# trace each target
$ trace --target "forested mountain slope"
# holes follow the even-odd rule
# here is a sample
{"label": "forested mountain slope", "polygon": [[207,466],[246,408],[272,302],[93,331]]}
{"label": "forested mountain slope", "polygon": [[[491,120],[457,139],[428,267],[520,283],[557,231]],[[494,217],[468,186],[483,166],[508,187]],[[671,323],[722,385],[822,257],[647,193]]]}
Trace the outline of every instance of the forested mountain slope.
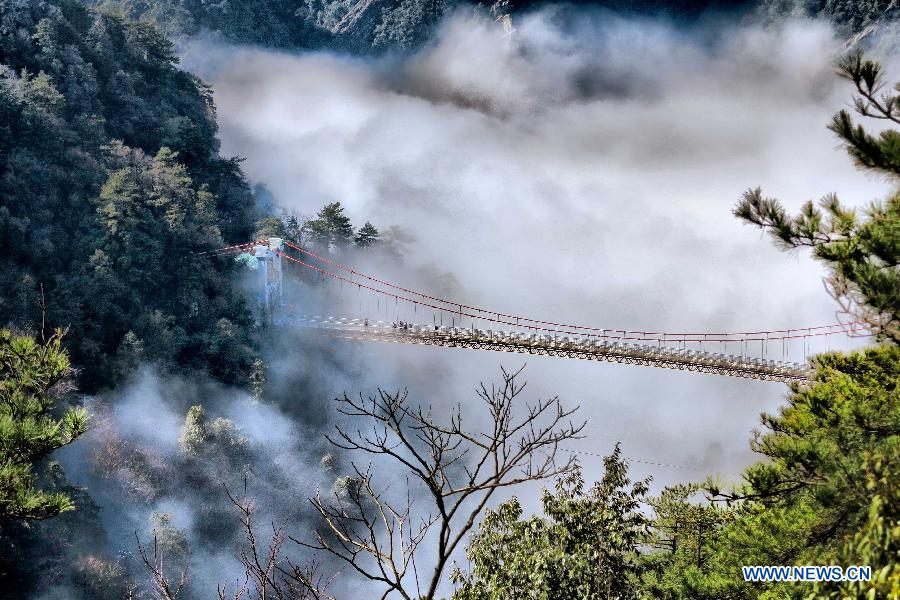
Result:
{"label": "forested mountain slope", "polygon": [[[424,42],[442,17],[455,10],[481,10],[496,15],[515,13],[536,8],[549,3],[543,0],[348,0],[225,0],[213,3],[200,0],[84,0],[87,4],[107,10],[119,11],[130,19],[155,22],[167,33],[175,36],[195,34],[204,30],[215,32],[234,42],[297,48],[323,48],[362,53],[414,48]],[[747,0],[644,0],[637,2],[621,0],[596,0],[589,2],[555,3],[587,5],[624,12],[642,12],[679,18],[695,16],[707,10],[751,6]]]}
{"label": "forested mountain slope", "polygon": [[633,2],[622,0],[595,0],[568,2],[549,2],[545,0],[326,0],[225,0],[218,2],[205,2],[201,0],[82,0],[88,5],[123,14],[129,19],[153,22],[169,35],[177,37],[208,31],[214,32],[233,42],[292,48],[323,48],[358,53],[378,52],[413,48],[423,43],[443,16],[455,10],[481,10],[495,15],[520,13],[549,4],[588,6],[624,13],[644,13],[681,20],[694,18],[711,11],[730,11],[734,19],[748,15],[774,20],[797,16],[828,19],[847,35],[859,32],[870,26],[896,18],[900,7],[898,0],[871,0],[862,2],[851,0],[648,0]]}
{"label": "forested mountain slope", "polygon": [[179,68],[171,43],[151,25],[93,12],[74,0],[39,0],[30,2],[4,2],[0,18],[0,321],[25,328],[41,322],[41,288],[45,299],[49,325],[71,326],[70,339],[73,362],[83,369],[80,383],[86,391],[107,385],[140,360],[184,365],[207,370],[225,382],[241,379],[252,361],[251,315],[231,284],[231,265],[191,254],[230,242],[248,240],[253,230],[252,196],[235,160],[219,157],[215,113],[209,88]]}
{"label": "forested mountain slope", "polygon": [[818,17],[827,19],[848,34],[857,33],[868,27],[896,19],[900,14],[900,2],[895,0],[763,0],[760,5],[760,10],[769,17],[780,18],[791,16]]}
{"label": "forested mountain slope", "polygon": [[[81,383],[88,390],[107,385],[142,359],[205,368],[224,381],[241,381],[252,362],[251,317],[240,299],[231,291],[229,265],[208,259],[190,259],[190,252],[251,237],[254,220],[251,195],[236,160],[219,157],[212,92],[200,81],[179,69],[172,44],[153,24],[176,36],[211,30],[235,41],[290,47],[324,47],[364,52],[417,46],[446,12],[461,7],[504,13],[528,10],[542,3],[525,0],[478,5],[465,0],[231,0],[213,3],[191,0],[42,0],[4,3],[0,21],[0,225],[0,306],[5,322],[25,326],[40,322],[40,292],[43,285],[50,325],[71,325],[72,360],[83,367]],[[828,16],[853,32],[893,13],[895,1],[852,3],[768,0],[758,7],[771,15],[803,14]],[[667,12],[670,16],[693,16],[711,8],[747,6],[740,2],[624,2],[612,0],[589,4],[622,10]]]}
{"label": "forested mountain slope", "polygon": [[461,4],[464,0],[254,0],[228,0],[212,3],[195,0],[83,0],[87,4],[102,10],[119,12],[129,19],[153,22],[169,35],[176,37],[207,31],[215,32],[230,41],[277,47],[304,48],[328,48],[362,52],[389,46],[409,47],[421,41],[430,29],[445,12]]}

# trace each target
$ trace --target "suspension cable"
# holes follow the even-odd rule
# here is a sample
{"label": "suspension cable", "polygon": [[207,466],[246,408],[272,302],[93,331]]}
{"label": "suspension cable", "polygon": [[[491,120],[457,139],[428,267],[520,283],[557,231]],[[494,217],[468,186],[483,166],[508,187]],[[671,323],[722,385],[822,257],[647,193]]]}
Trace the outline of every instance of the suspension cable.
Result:
{"label": "suspension cable", "polygon": [[[462,309],[486,315],[494,315],[518,321],[523,321],[537,325],[546,325],[555,328],[529,326],[539,330],[580,335],[586,335],[584,331],[599,332],[605,338],[609,332],[623,334],[622,339],[645,339],[649,341],[660,341],[660,338],[646,336],[663,336],[664,341],[685,341],[701,343],[705,341],[728,341],[768,339],[772,340],[793,339],[865,331],[864,323],[859,321],[800,328],[765,331],[705,333],[638,331],[592,327],[546,321],[508,314],[467,305],[433,296],[397,285],[365,274],[289,242],[285,241],[286,246],[336,268],[384,286],[449,306],[451,308],[439,308],[460,315],[513,325],[513,323],[479,315],[463,314]],[[694,339],[702,336],[716,336],[720,339]],[[685,339],[667,339],[671,336],[678,336]],[[569,328],[565,330],[554,329],[557,327]],[[765,336],[764,338],[746,336]],[[776,336],[773,334],[789,334]],[[416,300],[406,299],[412,302]]]}
{"label": "suspension cable", "polygon": [[[646,337],[658,334],[651,332],[635,332],[605,329],[590,329],[594,331],[602,331],[602,335],[588,334],[582,331],[559,329],[535,325],[528,327],[534,330],[557,334],[581,336],[591,336],[605,339],[629,341],[657,341],[691,343],[720,342],[784,340],[832,335],[838,333],[861,331],[853,328],[839,332],[831,331],[793,335],[757,337],[748,336],[778,332],[767,332],[747,333],[745,338],[711,338],[703,339],[674,337],[682,334],[664,334],[664,338]],[[350,283],[364,289],[395,299],[395,304],[401,300],[433,309],[442,312],[447,311],[446,307],[420,301],[354,281],[281,252],[275,253],[291,262],[312,270],[323,276]],[[451,311],[455,314],[462,316],[515,327],[517,322],[462,311],[463,308],[470,311],[471,307],[456,304],[462,309]],[[782,332],[810,331],[824,327],[799,329],[782,330]],[[554,323],[523,319],[533,323],[558,325]],[[354,270],[355,274],[370,280],[375,280]],[[509,317],[503,313],[489,312],[500,317]],[[698,334],[702,335],[741,335],[745,334]],[[631,334],[641,334],[636,336]]]}

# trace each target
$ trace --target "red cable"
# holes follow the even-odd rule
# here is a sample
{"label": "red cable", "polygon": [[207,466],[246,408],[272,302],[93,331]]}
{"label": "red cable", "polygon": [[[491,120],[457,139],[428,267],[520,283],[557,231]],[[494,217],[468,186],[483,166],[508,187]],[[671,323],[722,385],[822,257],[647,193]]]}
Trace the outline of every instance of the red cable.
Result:
{"label": "red cable", "polygon": [[[764,331],[742,332],[695,333],[674,332],[676,333],[634,331],[583,326],[538,320],[516,315],[512,315],[467,305],[435,297],[390,283],[365,274],[307,250],[285,240],[285,245],[325,263],[379,284],[424,298],[455,307],[459,307],[460,311],[452,311],[448,308],[440,308],[460,315],[463,308],[486,314],[490,314],[541,325],[548,325],[556,327],[567,327],[580,330],[607,332],[621,332],[626,335],[634,334],[664,336],[661,341],[693,341],[697,342],[714,341],[709,339],[669,340],[669,336],[733,336],[766,335],[768,340],[791,339],[797,337],[810,337],[822,335],[830,335],[834,333],[848,333],[858,331],[854,326],[864,324],[858,321],[845,324],[840,323],[813,327]],[[823,334],[813,334],[793,336],[768,337],[768,334],[810,331],[833,328],[842,328],[837,332],[829,331]],[[484,317],[473,317],[496,322],[504,322]],[[655,340],[660,338],[647,338]],[[849,326],[850,330],[845,329]]]}
{"label": "red cable", "polygon": [[[644,332],[622,332],[627,335],[620,336],[603,334],[595,337],[601,337],[605,339],[666,342],[703,343],[720,343],[725,342],[732,343],[762,341],[760,342],[831,335],[835,332],[776,337],[724,339],[681,339],[669,337],[661,338],[631,337],[626,334]],[[379,294],[441,311],[446,311],[446,308],[415,300],[359,283],[315,266],[281,252],[275,252],[280,256],[292,262],[333,278]],[[453,314],[511,326],[520,327],[517,323],[452,310]],[[583,332],[554,329],[543,327],[527,326],[532,329],[559,334],[585,336]],[[847,333],[854,333],[861,330],[851,328]],[[596,331],[612,332],[614,330],[600,330]],[[705,334],[709,335],[722,335],[720,334]],[[786,331],[798,331],[796,330],[782,330]],[[533,320],[529,322],[538,322]]]}

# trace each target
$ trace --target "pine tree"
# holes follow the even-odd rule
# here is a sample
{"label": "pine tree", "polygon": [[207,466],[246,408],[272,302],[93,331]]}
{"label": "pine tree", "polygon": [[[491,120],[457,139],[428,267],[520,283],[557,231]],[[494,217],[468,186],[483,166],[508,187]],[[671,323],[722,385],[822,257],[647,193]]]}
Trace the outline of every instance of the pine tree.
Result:
{"label": "pine tree", "polygon": [[290,214],[285,220],[285,225],[287,232],[287,239],[294,242],[296,244],[302,245],[304,241],[304,228],[305,222],[302,222],[298,216],[294,214]]}
{"label": "pine tree", "polygon": [[[178,69],[175,46],[147,22],[129,22],[124,15],[85,8],[94,1],[36,0],[0,4],[0,30],[17,33],[0,37],[0,194],[0,299],[2,323],[24,328],[37,320],[38,282],[42,282],[55,305],[47,331],[56,326],[69,327],[68,349],[82,390],[92,392],[112,386],[133,364],[136,355],[165,366],[204,368],[203,351],[218,319],[225,316],[249,337],[254,333],[254,318],[232,282],[236,272],[232,261],[216,259],[183,260],[188,254],[250,240],[256,215],[252,195],[240,169],[240,159],[219,156],[212,91],[196,77]],[[163,0],[160,10],[184,1]]]}
{"label": "pine tree", "polygon": [[280,218],[275,216],[269,216],[261,219],[256,222],[256,229],[253,235],[254,239],[261,240],[265,240],[272,237],[279,237],[283,239],[289,239],[289,233],[286,222]]}
{"label": "pine tree", "polygon": [[648,490],[648,480],[632,483],[627,476],[627,466],[617,445],[612,454],[604,459],[605,471],[602,479],[586,490],[580,468],[557,482],[555,493],[545,490],[542,501],[545,517],[534,516],[524,519],[522,506],[515,498],[488,512],[466,551],[473,570],[469,573],[455,572],[453,578],[458,587],[453,600],[484,600],[495,598],[543,598],[547,600],[577,598],[588,600],[636,598],[638,594],[636,583],[641,566],[637,552],[646,532],[647,520],[639,508]]}
{"label": "pine tree", "polygon": [[354,242],[357,247],[369,247],[379,243],[379,231],[373,224],[367,221],[358,231],[354,239]]}
{"label": "pine tree", "polygon": [[703,491],[699,484],[681,484],[666,488],[656,497],[650,499],[647,504],[653,509],[649,534],[645,542],[647,551],[643,555],[644,571],[641,576],[641,586],[646,597],[653,598],[716,598],[725,596],[709,574],[719,567],[717,552],[721,553],[721,530],[734,517],[732,508],[701,500],[697,496]]}
{"label": "pine tree", "polygon": [[346,248],[353,238],[353,227],[349,218],[344,213],[344,208],[339,201],[327,205],[318,212],[317,218],[308,222],[306,226],[312,239],[327,249]]}
{"label": "pine tree", "polygon": [[[851,156],[859,167],[880,172],[894,178],[900,176],[900,131],[888,128],[881,131],[876,135],[871,134],[860,125],[856,124],[847,110],[841,110],[835,115],[829,128],[841,138]],[[886,84],[880,63],[865,58],[861,52],[856,52],[842,59],[838,66],[838,74],[853,84],[857,93],[853,100],[856,112],[864,117],[878,119],[895,126],[900,124],[900,95],[884,91]],[[895,91],[900,92],[900,82],[893,86]]]}
{"label": "pine tree", "polygon": [[32,471],[33,465],[57,449],[72,442],[86,431],[87,413],[82,409],[68,410],[59,420],[52,416],[58,394],[71,373],[68,355],[61,345],[63,332],[58,330],[47,340],[41,343],[29,336],[15,334],[6,328],[0,331],[0,517],[18,519],[45,519],[74,508],[74,502],[62,493],[47,493],[35,488],[36,477]]}
{"label": "pine tree", "polygon": [[[810,201],[803,206],[799,215],[790,217],[778,200],[765,197],[760,188],[746,191],[734,212],[739,218],[768,230],[779,245],[787,249],[810,247],[815,257],[826,264],[831,272],[825,283],[831,294],[853,319],[866,323],[873,333],[900,343],[900,192],[896,192],[883,202],[874,202],[860,214],[843,205],[833,193],[824,196],[817,207]],[[900,130],[888,128],[874,135],[855,122],[847,111],[843,110],[835,115],[829,128],[840,137],[853,160],[860,167],[900,181]],[[884,92],[885,82],[880,66],[856,53],[840,62],[840,74],[854,84],[857,94],[853,102],[859,115],[900,126],[900,94]],[[893,88],[900,92],[900,82]]]}

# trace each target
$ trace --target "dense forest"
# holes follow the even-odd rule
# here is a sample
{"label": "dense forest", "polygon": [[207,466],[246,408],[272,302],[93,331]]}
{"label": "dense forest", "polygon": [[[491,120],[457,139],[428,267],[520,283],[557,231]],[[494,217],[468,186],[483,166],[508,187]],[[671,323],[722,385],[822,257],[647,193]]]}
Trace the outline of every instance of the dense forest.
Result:
{"label": "dense forest", "polygon": [[[206,2],[198,0],[85,0],[89,5],[119,11],[131,19],[152,22],[172,36],[184,36],[206,31],[215,32],[229,41],[290,48],[326,48],[356,53],[372,53],[413,49],[425,43],[442,17],[456,11],[479,11],[495,17],[520,14],[550,4],[542,0],[502,0],[479,2],[475,0],[279,0],[275,2],[260,0],[227,0],[220,2]],[[676,2],[657,0],[634,1],[606,0],[596,2],[578,3],[602,9],[647,14],[663,14],[675,19],[690,19],[710,10],[726,9],[746,12],[751,3],[744,0],[680,0]]]}
{"label": "dense forest", "polygon": [[169,35],[182,36],[208,31],[217,33],[229,41],[290,48],[328,48],[359,52],[368,52],[392,48],[408,48],[420,43],[444,13],[460,5],[460,0],[436,0],[425,2],[409,0],[280,0],[273,2],[262,0],[229,0],[214,3],[195,0],[90,0],[86,3],[102,9],[119,11],[130,19],[155,23]]}
{"label": "dense forest", "polygon": [[[161,463],[157,447],[134,447],[124,440],[107,404],[94,404],[89,415],[81,406],[85,394],[107,390],[127,382],[143,364],[172,377],[234,385],[258,398],[265,377],[258,348],[259,316],[241,284],[242,264],[207,252],[225,245],[276,235],[327,252],[353,248],[384,249],[390,258],[398,255],[371,222],[355,228],[339,203],[330,203],[316,216],[272,215],[260,187],[252,192],[240,169],[240,159],[220,156],[212,92],[202,81],[180,69],[172,42],[151,22],[137,22],[69,0],[4,4],[0,13],[3,35],[0,44],[0,282],[2,376],[0,430],[4,450],[0,481],[0,598],[18,598],[75,588],[86,597],[122,598],[154,591],[131,583],[145,579],[140,559],[96,553],[110,543],[94,496],[124,506],[187,498],[201,492],[219,500],[208,505],[191,535],[215,545],[231,539],[215,529],[216,520],[231,519],[228,500],[221,492],[221,478],[255,464],[256,490],[288,504],[281,469],[230,421],[207,414],[199,401],[210,393],[201,383],[185,409],[182,439],[171,465]],[[47,458],[55,450],[75,442],[89,428],[99,444],[90,455],[90,475],[98,484],[90,491],[72,485],[61,467]],[[151,513],[147,524],[166,545],[171,561],[187,554],[182,534],[171,528],[168,515]]]}
{"label": "dense forest", "polygon": [[[502,0],[478,2],[474,0],[281,0],[274,2],[259,0],[227,0],[220,2],[205,2],[198,0],[83,0],[89,5],[120,12],[130,19],[155,23],[168,35],[179,37],[192,35],[205,31],[214,32],[233,42],[288,48],[325,48],[364,54],[413,49],[425,43],[443,17],[456,11],[468,12],[475,11],[498,17],[507,15],[515,17],[554,3],[543,0]],[[644,0],[637,2],[618,0],[592,0],[587,2],[562,3],[622,13],[662,15],[676,21],[688,23],[704,15],[725,14],[730,19],[755,19],[761,17],[772,20],[801,16],[828,19],[846,35],[857,33],[869,27],[895,20],[900,8],[895,0],[833,2],[805,0]]]}
{"label": "dense forest", "polygon": [[2,13],[0,104],[3,115],[0,146],[0,261],[0,304],[6,321],[27,328],[46,310],[48,325],[69,327],[72,359],[83,370],[79,382],[85,392],[112,384],[137,360],[161,361],[209,371],[227,382],[245,376],[252,361],[252,319],[244,300],[230,287],[230,265],[211,258],[191,258],[192,253],[251,238],[255,219],[252,196],[236,160],[219,157],[214,108],[208,87],[179,69],[171,42],[151,24],[128,22],[117,16],[89,11],[79,3],[61,0],[5,4]]}
{"label": "dense forest", "polygon": [[[860,351],[817,355],[813,380],[791,384],[780,412],[761,415],[762,428],[749,441],[762,460],[744,471],[736,487],[710,479],[652,492],[649,480],[634,481],[618,444],[596,474],[586,474],[576,459],[555,456],[560,444],[578,437],[584,426],[560,399],[538,400],[523,411],[523,371],[507,372],[475,392],[485,429],[463,426],[462,408],[437,416],[403,392],[338,397],[338,410],[350,420],[329,444],[316,428],[329,418],[285,399],[315,394],[318,372],[338,368],[334,349],[306,346],[308,370],[268,381],[267,368],[278,369],[261,347],[295,343],[267,329],[243,284],[243,263],[208,251],[274,236],[328,255],[402,260],[400,249],[370,221],[355,225],[339,201],[328,202],[315,216],[282,213],[267,203],[265,189],[249,186],[237,157],[221,156],[212,89],[179,67],[174,39],[209,30],[233,41],[275,46],[367,52],[413,48],[425,42],[444,14],[462,6],[495,16],[533,9],[539,2],[499,2],[491,6],[418,0],[223,0],[37,0],[0,3],[0,543],[0,598],[329,599],[355,590],[357,597],[437,598],[447,587],[455,600],[541,598],[547,599],[900,598],[900,194],[855,211],[831,195],[793,215],[759,189],[748,189],[733,211],[736,218],[767,232],[782,249],[806,249],[829,270],[825,285],[837,304],[873,333],[873,343]],[[900,179],[900,96],[890,92],[881,66],[856,52],[842,59],[838,72],[851,86],[858,115],[895,127],[871,132],[848,111],[838,112],[829,126],[859,167],[895,183]],[[868,582],[754,583],[742,579],[742,565],[872,565],[875,577]],[[764,13],[825,16],[851,32],[891,17],[895,3],[765,2]],[[177,439],[127,439],[131,421],[157,410],[147,387],[179,406]],[[527,515],[518,499],[491,502],[526,481],[545,483],[539,514]],[[292,412],[306,436],[278,446],[276,406]],[[348,459],[352,452],[385,460],[394,470],[380,474]],[[664,3],[672,15],[697,15],[716,3]],[[331,493],[298,503],[296,485],[312,482]],[[74,452],[80,484],[55,459],[61,452]],[[386,495],[385,480],[407,481],[407,498]],[[607,7],[657,11],[662,3],[600,3]],[[189,526],[181,529],[161,506],[192,513]],[[410,496],[432,515],[415,526]],[[234,581],[219,575],[228,563],[244,576]],[[138,402],[122,389],[142,381]],[[276,522],[276,508],[288,507],[289,518]]]}
{"label": "dense forest", "polygon": [[788,16],[817,17],[828,19],[846,34],[861,32],[869,27],[895,20],[900,12],[900,5],[894,0],[875,0],[869,1],[847,0],[842,1],[818,0],[762,0],[759,10],[768,17],[781,18]]}

